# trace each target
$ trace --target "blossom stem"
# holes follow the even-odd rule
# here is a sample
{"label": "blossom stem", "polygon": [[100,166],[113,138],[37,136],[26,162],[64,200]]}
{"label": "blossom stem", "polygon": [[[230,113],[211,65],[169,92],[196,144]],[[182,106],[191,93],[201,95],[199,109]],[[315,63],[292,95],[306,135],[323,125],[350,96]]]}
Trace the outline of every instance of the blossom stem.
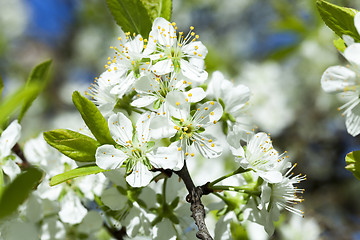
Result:
{"label": "blossom stem", "polygon": [[210,189],[213,190],[217,191],[220,190],[235,191],[245,193],[247,194],[260,196],[261,192],[260,191],[256,191],[250,190],[248,188],[240,186],[209,186]]}
{"label": "blossom stem", "polygon": [[201,196],[211,193],[207,191],[202,187],[196,187],[193,182],[189,173],[186,164],[185,160],[183,168],[179,171],[174,171],[184,182],[187,189],[189,193],[186,198],[187,202],[192,203],[190,208],[191,212],[199,231],[196,234],[196,238],[204,240],[213,240],[207,228],[205,221],[205,210],[203,205],[201,201]]}
{"label": "blossom stem", "polygon": [[219,178],[210,183],[208,187],[212,189],[213,189],[213,186],[219,182],[234,175],[242,173],[249,171],[248,169],[245,169],[241,167],[238,168],[238,169],[233,172]]}
{"label": "blossom stem", "polygon": [[164,180],[162,188],[163,202],[163,206],[165,206],[167,202],[166,201],[166,187],[168,178],[165,177]]}

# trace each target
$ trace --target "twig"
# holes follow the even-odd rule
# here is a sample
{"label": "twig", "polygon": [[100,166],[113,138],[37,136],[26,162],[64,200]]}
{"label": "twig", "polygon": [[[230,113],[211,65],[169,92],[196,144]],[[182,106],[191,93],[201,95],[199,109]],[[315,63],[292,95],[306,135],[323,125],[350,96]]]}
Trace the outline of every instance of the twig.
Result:
{"label": "twig", "polygon": [[190,209],[192,213],[192,216],[194,219],[199,231],[196,234],[196,238],[204,240],[213,240],[207,228],[205,221],[205,210],[201,200],[202,195],[210,194],[211,190],[207,187],[209,183],[202,186],[195,187],[187,168],[185,161],[183,168],[179,171],[174,171],[184,182],[187,189],[189,193],[186,198],[186,201],[190,203],[191,205]]}
{"label": "twig", "polygon": [[31,166],[31,164],[29,163],[24,155],[23,151],[21,149],[19,144],[17,142],[12,149],[13,152],[22,160],[22,164],[19,166],[24,169],[25,169]]}

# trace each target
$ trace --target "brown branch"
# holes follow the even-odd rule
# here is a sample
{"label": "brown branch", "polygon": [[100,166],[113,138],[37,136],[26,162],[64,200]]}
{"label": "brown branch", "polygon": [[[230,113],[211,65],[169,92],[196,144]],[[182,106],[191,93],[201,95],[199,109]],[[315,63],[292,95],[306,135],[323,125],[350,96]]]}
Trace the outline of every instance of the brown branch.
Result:
{"label": "brown branch", "polygon": [[21,149],[19,144],[17,142],[12,149],[12,151],[22,160],[22,164],[21,162],[20,167],[23,169],[29,168],[31,165],[27,160],[25,156],[24,155],[23,151]]}
{"label": "brown branch", "polygon": [[174,171],[184,182],[187,189],[189,193],[186,198],[186,201],[190,203],[191,205],[190,209],[196,225],[198,226],[198,231],[196,234],[196,238],[204,240],[213,240],[207,228],[205,221],[205,210],[201,200],[202,195],[210,194],[211,190],[207,187],[208,183],[202,186],[195,187],[187,168],[185,160],[183,168],[179,171]]}

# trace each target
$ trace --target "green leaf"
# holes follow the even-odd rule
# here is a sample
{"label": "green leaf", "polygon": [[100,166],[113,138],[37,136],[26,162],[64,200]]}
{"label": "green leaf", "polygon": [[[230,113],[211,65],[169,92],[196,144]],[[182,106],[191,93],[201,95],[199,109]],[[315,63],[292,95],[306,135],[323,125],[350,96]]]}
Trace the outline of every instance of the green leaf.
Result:
{"label": "green leaf", "polygon": [[334,46],[341,52],[345,52],[343,51],[347,48],[346,47],[344,40],[342,38],[338,38],[338,39],[333,41]]}
{"label": "green leaf", "polygon": [[82,166],[63,173],[55,176],[50,179],[50,183],[49,184],[50,186],[54,186],[64,182],[70,180],[74,178],[95,174],[102,172],[108,171],[110,170],[106,170],[102,169],[95,165],[85,165],[87,166]]}
{"label": "green leaf", "polygon": [[38,91],[38,87],[34,85],[31,85],[24,88],[24,87],[20,89],[16,92],[9,96],[0,103],[0,126],[3,126],[5,122],[16,109],[23,103],[23,99],[25,99],[32,95],[36,92]]}
{"label": "green leaf", "polygon": [[106,0],[107,5],[113,17],[117,24],[121,27],[124,32],[129,32],[133,33],[140,34],[145,38],[147,38],[150,31],[152,27],[152,22],[150,18],[147,10],[144,6],[141,0]]}
{"label": "green leaf", "polygon": [[4,86],[1,75],[0,76],[0,98],[1,98],[3,87],[4,89]]}
{"label": "green leaf", "polygon": [[114,145],[116,144],[111,135],[108,126],[107,122],[98,109],[91,101],[84,97],[77,91],[75,91],[72,96],[72,99],[74,104],[80,113],[84,121],[89,128],[92,133],[98,141],[102,144],[110,144]]}
{"label": "green leaf", "polygon": [[146,8],[151,19],[153,21],[158,17],[162,17],[169,21],[171,20],[172,8],[172,0],[142,0],[142,2],[145,8]]}
{"label": "green leaf", "polygon": [[18,121],[21,122],[21,121],[27,110],[28,110],[32,103],[43,89],[46,87],[47,83],[46,78],[45,78],[50,66],[52,62],[51,60],[48,60],[36,66],[32,71],[27,81],[26,86],[27,87],[28,87],[33,85],[38,86],[37,91],[32,92],[32,94],[29,94],[23,101],[23,105],[20,113],[18,117]]}
{"label": "green leaf", "polygon": [[26,200],[30,193],[39,182],[43,176],[43,172],[36,168],[29,168],[28,170],[18,175],[4,190],[0,200],[0,219],[10,215]]}
{"label": "green leaf", "polygon": [[349,8],[341,7],[327,2],[322,0],[317,0],[317,7],[321,17],[327,26],[335,32],[341,39],[344,34],[352,37],[355,41],[360,42],[360,36],[354,24],[354,17],[357,11],[353,9]]}
{"label": "green leaf", "polygon": [[57,129],[47,132],[43,132],[44,138],[48,144],[55,148],[65,155],[77,161],[84,162],[95,162],[95,154],[97,149],[100,144],[95,140],[85,135],[70,130],[64,129]]}
{"label": "green leaf", "polygon": [[346,164],[348,165],[344,168],[346,169],[353,173],[354,176],[359,180],[360,180],[360,151],[355,151],[348,153],[345,158]]}

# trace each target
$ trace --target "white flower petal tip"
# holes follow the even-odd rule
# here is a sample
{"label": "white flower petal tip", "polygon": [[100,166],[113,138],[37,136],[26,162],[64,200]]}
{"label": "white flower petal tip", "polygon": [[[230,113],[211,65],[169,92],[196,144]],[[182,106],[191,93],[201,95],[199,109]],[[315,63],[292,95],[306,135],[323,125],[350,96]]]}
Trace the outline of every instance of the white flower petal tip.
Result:
{"label": "white flower petal tip", "polygon": [[327,69],[323,74],[321,80],[321,85],[323,89],[325,92],[334,93],[352,90],[356,90],[355,82],[356,78],[356,73],[348,68],[340,66],[332,66]]}
{"label": "white flower petal tip", "polygon": [[153,173],[149,171],[145,165],[139,161],[138,161],[134,167],[134,168],[130,174],[126,177],[126,181],[128,182],[130,186],[137,188],[147,186],[150,182],[153,177]]}
{"label": "white flower petal tip", "polygon": [[96,164],[101,168],[106,170],[120,168],[122,164],[128,157],[125,153],[111,145],[102,145],[97,149],[95,157],[96,157]]}

